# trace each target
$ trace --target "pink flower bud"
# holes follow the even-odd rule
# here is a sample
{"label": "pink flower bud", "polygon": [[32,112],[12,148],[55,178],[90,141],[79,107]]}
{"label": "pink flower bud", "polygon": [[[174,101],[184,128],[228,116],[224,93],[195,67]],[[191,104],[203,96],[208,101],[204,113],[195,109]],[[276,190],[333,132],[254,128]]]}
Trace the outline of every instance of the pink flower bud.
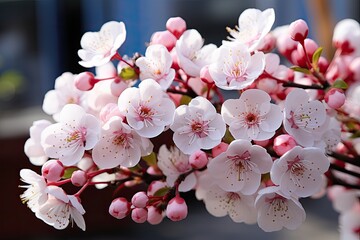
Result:
{"label": "pink flower bud", "polygon": [[289,33],[292,39],[296,41],[301,42],[307,37],[308,33],[308,26],[306,22],[304,20],[300,19],[291,23],[289,27]]}
{"label": "pink flower bud", "polygon": [[60,180],[63,175],[65,170],[63,164],[58,160],[50,160],[46,162],[45,163],[42,167],[42,174],[48,181],[53,182]]}
{"label": "pink flower bud", "polygon": [[137,193],[133,195],[132,200],[131,198],[132,205],[138,208],[142,208],[146,207],[149,199],[145,192],[141,191],[142,192],[137,192]]}
{"label": "pink flower bud", "polygon": [[182,220],[186,218],[188,212],[188,208],[186,203],[184,199],[178,196],[177,196],[172,199],[169,202],[166,209],[166,215],[170,220],[174,221],[178,221]]}
{"label": "pink flower bud", "polygon": [[109,214],[114,217],[118,219],[122,219],[124,218],[129,214],[131,209],[131,205],[125,198],[121,197],[113,200],[109,207]]}
{"label": "pink flower bud", "polygon": [[207,66],[202,67],[200,73],[200,77],[202,81],[208,84],[213,84],[214,82],[214,81],[211,76],[209,72],[209,65],[205,65]]}
{"label": "pink flower bud", "polygon": [[229,145],[229,144],[222,142],[219,145],[215,146],[212,150],[212,156],[215,157],[226,151]]}
{"label": "pink flower bud", "polygon": [[293,148],[297,145],[296,142],[293,137],[287,134],[283,134],[278,136],[274,139],[273,148],[277,155],[281,156],[285,153]]}
{"label": "pink flower bud", "polygon": [[187,28],[185,20],[180,17],[172,17],[171,19],[170,17],[166,23],[166,26],[167,30],[173,34],[176,38],[180,38],[180,37],[182,34],[186,29]]}
{"label": "pink flower bud", "polygon": [[199,150],[190,155],[189,160],[190,165],[194,168],[196,169],[200,169],[206,166],[208,162],[208,158],[205,152]]}
{"label": "pink flower bud", "polygon": [[86,91],[91,90],[98,81],[97,79],[96,81],[94,74],[90,72],[82,72],[75,77],[75,87],[82,91]]}
{"label": "pink flower bud", "polygon": [[155,207],[154,206],[150,206],[147,208],[148,212],[147,219],[148,223],[153,224],[151,225],[156,225],[162,222],[163,218],[162,212]]}
{"label": "pink flower bud", "polygon": [[165,182],[158,180],[156,181],[151,182],[148,188],[147,193],[148,196],[153,196],[158,190],[167,186]]}
{"label": "pink flower bud", "polygon": [[71,181],[74,186],[78,186],[78,187],[82,186],[87,182],[88,178],[86,172],[85,172],[81,170],[78,170],[73,172],[71,177]]}
{"label": "pink flower bud", "polygon": [[276,46],[276,39],[273,35],[273,34],[270,33],[264,36],[263,43],[260,45],[258,50],[266,53],[271,52]]}
{"label": "pink flower bud", "polygon": [[325,73],[328,68],[329,64],[328,60],[325,57],[321,56],[320,57],[318,63],[319,70],[321,73]]}
{"label": "pink flower bud", "polygon": [[160,44],[164,46],[170,51],[174,48],[175,45],[177,40],[176,38],[171,32],[167,31],[159,31],[157,32],[156,32],[152,35],[150,44]]}
{"label": "pink flower bud", "polygon": [[345,102],[345,98],[346,98],[344,93],[341,89],[333,88],[332,87],[325,95],[325,101],[328,105],[329,107],[333,109],[337,109],[341,107]]}
{"label": "pink flower bud", "polygon": [[135,208],[132,210],[131,217],[132,218],[134,222],[139,223],[143,223],[147,220],[148,216],[148,213],[146,209],[142,208]]}

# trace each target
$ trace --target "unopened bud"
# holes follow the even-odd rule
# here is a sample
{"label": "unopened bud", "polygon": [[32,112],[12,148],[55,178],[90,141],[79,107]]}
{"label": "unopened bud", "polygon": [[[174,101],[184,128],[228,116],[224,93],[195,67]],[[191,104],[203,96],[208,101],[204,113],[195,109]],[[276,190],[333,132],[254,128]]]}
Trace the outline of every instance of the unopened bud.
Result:
{"label": "unopened bud", "polygon": [[132,210],[131,217],[132,218],[134,222],[139,223],[143,223],[147,220],[148,214],[147,210],[143,208],[135,208]]}
{"label": "unopened bud", "polygon": [[98,81],[97,79],[96,81],[94,74],[90,72],[82,72],[75,77],[75,84],[76,88],[82,91],[86,91],[91,90]]}
{"label": "unopened bud", "polygon": [[71,181],[74,186],[78,186],[78,187],[82,186],[87,182],[88,178],[86,172],[85,172],[81,170],[78,170],[73,172],[71,177]]}
{"label": "unopened bud", "polygon": [[293,148],[297,145],[296,142],[293,137],[287,134],[283,134],[278,136],[274,139],[273,148],[277,155],[281,156]]}
{"label": "unopened bud", "polygon": [[63,175],[65,170],[63,164],[58,160],[50,160],[46,162],[45,162],[43,166],[42,167],[42,174],[48,181],[53,182],[60,180]]}
{"label": "unopened bud", "polygon": [[109,207],[109,214],[114,217],[118,219],[122,219],[124,218],[129,214],[131,209],[131,205],[125,198],[121,197],[113,200]]}
{"label": "unopened bud", "polygon": [[164,46],[170,51],[174,48],[175,45],[177,40],[176,38],[171,32],[167,31],[158,31],[160,32],[156,32],[152,35],[150,44],[160,44]]}
{"label": "unopened bud", "polygon": [[142,208],[146,207],[149,199],[146,193],[142,191],[141,192],[137,192],[137,193],[133,195],[132,200],[131,199],[132,205],[133,205],[138,208]]}
{"label": "unopened bud", "polygon": [[176,38],[180,38],[180,37],[186,29],[187,28],[185,20],[180,17],[172,17],[171,19],[170,17],[166,23],[166,26],[167,30],[173,34]]}
{"label": "unopened bud", "polygon": [[170,220],[175,221],[179,221],[185,219],[188,213],[188,208],[186,203],[184,199],[178,196],[177,196],[172,199],[169,202],[166,209],[166,215]]}
{"label": "unopened bud", "polygon": [[326,93],[324,99],[328,106],[333,109],[337,109],[341,107],[345,102],[346,97],[342,89],[332,88]]}
{"label": "unopened bud", "polygon": [[189,160],[190,165],[194,168],[196,169],[200,169],[206,166],[208,162],[208,158],[205,152],[199,150],[190,155]]}
{"label": "unopened bud", "polygon": [[291,23],[289,27],[289,33],[292,39],[296,41],[301,42],[305,40],[308,34],[308,26],[306,22],[304,20],[300,19]]}
{"label": "unopened bud", "polygon": [[154,206],[150,206],[146,209],[148,210],[148,214],[147,219],[148,223],[153,224],[151,225],[156,225],[162,222],[163,218],[162,212],[155,207]]}

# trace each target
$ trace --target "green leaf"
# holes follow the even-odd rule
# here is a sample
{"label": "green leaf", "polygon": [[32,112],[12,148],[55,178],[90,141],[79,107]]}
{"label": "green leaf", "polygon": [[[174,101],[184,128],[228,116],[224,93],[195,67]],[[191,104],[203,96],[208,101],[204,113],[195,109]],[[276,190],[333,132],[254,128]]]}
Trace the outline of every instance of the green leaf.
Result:
{"label": "green leaf", "polygon": [[359,138],[360,136],[360,131],[355,132],[354,134],[352,134],[350,138],[352,139]]}
{"label": "green leaf", "polygon": [[138,76],[136,72],[133,68],[129,67],[124,67],[126,68],[122,68],[120,73],[119,76],[124,80],[130,80],[137,79],[138,77]]}
{"label": "green leaf", "polygon": [[320,46],[314,53],[312,57],[312,63],[314,66],[316,68],[320,57],[323,50],[322,46],[321,48]]}
{"label": "green leaf", "polygon": [[161,188],[154,193],[154,196],[159,197],[166,195],[171,189],[170,187],[163,187],[165,188]]}
{"label": "green leaf", "polygon": [[182,95],[181,99],[180,100],[180,105],[188,105],[189,103],[192,99],[192,98],[186,95]]}
{"label": "green leaf", "polygon": [[335,88],[346,90],[348,88],[348,84],[343,80],[341,79],[336,80],[333,84],[332,87]]}
{"label": "green leaf", "polygon": [[301,72],[305,74],[311,74],[310,70],[308,69],[297,66],[291,66],[293,67],[289,67],[294,71]]}
{"label": "green leaf", "polygon": [[77,167],[68,167],[70,168],[66,168],[64,172],[64,175],[62,177],[63,179],[67,179],[71,178],[73,172],[77,170],[79,170],[79,168]]}
{"label": "green leaf", "polygon": [[227,127],[225,134],[223,138],[224,142],[230,144],[234,139],[235,141],[235,139],[230,132],[228,128]]}
{"label": "green leaf", "polygon": [[156,155],[153,151],[152,153],[146,156],[143,156],[142,158],[149,166],[153,166],[156,165],[157,159]]}

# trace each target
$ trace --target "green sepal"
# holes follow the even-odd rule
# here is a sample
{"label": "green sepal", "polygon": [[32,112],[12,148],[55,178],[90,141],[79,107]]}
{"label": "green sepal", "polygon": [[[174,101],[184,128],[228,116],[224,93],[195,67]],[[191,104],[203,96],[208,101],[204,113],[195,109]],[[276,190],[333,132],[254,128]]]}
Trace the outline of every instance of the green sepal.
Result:
{"label": "green sepal", "polygon": [[180,100],[180,105],[188,105],[192,99],[192,98],[186,95],[182,95],[182,96]]}
{"label": "green sepal", "polygon": [[311,74],[311,71],[308,69],[297,66],[293,66],[289,68],[292,69],[292,70],[297,72],[301,72],[305,74]]}
{"label": "green sepal", "polygon": [[346,90],[348,88],[348,84],[343,80],[342,79],[338,79],[333,83],[332,87],[335,88]]}
{"label": "green sepal", "polygon": [[235,139],[230,132],[228,128],[227,127],[225,134],[223,138],[224,142],[229,144],[233,141],[235,140]]}
{"label": "green sepal", "polygon": [[122,68],[120,73],[119,75],[121,79],[126,80],[133,80],[138,78],[138,76],[136,72],[133,68],[129,67],[124,67],[126,68]]}
{"label": "green sepal", "polygon": [[159,197],[161,197],[167,194],[171,189],[170,187],[163,187],[165,188],[161,188],[154,193],[154,196]]}
{"label": "green sepal", "polygon": [[155,166],[157,163],[157,157],[155,153],[153,151],[152,153],[146,156],[143,156],[142,159],[146,162],[148,166]]}
{"label": "green sepal", "polygon": [[312,64],[313,64],[316,69],[317,67],[317,65],[320,57],[323,50],[322,46],[321,48],[320,46],[314,53],[312,57]]}
{"label": "green sepal", "polygon": [[62,177],[63,179],[67,179],[71,178],[72,175],[74,171],[76,171],[80,169],[77,167],[69,167],[67,168],[66,168]]}

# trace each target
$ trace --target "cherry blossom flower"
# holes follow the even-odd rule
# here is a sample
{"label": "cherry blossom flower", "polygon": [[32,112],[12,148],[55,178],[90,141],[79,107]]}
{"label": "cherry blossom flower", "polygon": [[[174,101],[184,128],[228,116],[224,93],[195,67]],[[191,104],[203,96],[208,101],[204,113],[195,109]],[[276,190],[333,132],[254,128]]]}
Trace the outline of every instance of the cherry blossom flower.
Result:
{"label": "cherry blossom flower", "polygon": [[110,61],[113,56],[117,53],[117,51],[126,39],[126,33],[125,24],[122,22],[111,21],[104,24],[101,28],[99,32],[87,32],[82,36],[80,44],[82,48],[78,52],[79,57],[83,60],[78,62],[81,66],[88,68],[102,65]]}
{"label": "cherry blossom flower", "polygon": [[53,191],[49,195],[49,199],[43,204],[39,210],[40,214],[40,218],[46,223],[52,226],[56,229],[65,229],[71,221],[72,224],[74,220],[78,227],[85,231],[85,222],[83,216],[85,213],[85,211],[79,200],[76,196],[72,195],[67,195],[63,192],[61,188],[57,191]]}
{"label": "cherry blossom flower", "polygon": [[176,146],[185,154],[191,154],[200,149],[211,149],[220,143],[225,133],[226,127],[221,115],[217,113],[215,107],[205,97],[198,96],[190,101],[189,106],[183,105],[179,106],[176,110],[173,124],[169,127],[174,131],[173,138]]}
{"label": "cherry blossom flower", "polygon": [[153,79],[159,83],[163,90],[166,90],[171,84],[175,76],[175,70],[171,68],[172,62],[172,58],[170,54],[167,49],[163,45],[155,44],[156,45],[151,45],[147,48],[145,53],[145,57],[141,57],[136,60],[136,64],[140,70],[140,79],[142,80],[150,78]]}
{"label": "cherry blossom flower", "polygon": [[257,145],[252,145],[250,141],[244,140],[233,140],[230,144],[226,152],[222,153],[210,161],[208,165],[209,172],[216,180],[216,184],[224,190],[234,192],[240,192],[246,195],[254,194],[259,188],[261,180],[261,174],[269,172],[272,165],[272,161],[271,157],[264,148]]}
{"label": "cherry blossom flower", "polygon": [[63,107],[67,104],[76,104],[86,108],[85,97],[84,93],[76,88],[75,83],[75,77],[77,76],[69,72],[65,72],[55,80],[55,85],[54,90],[48,91],[45,95],[42,107],[44,112],[50,115],[52,115],[55,121],[59,121],[59,114]]}
{"label": "cherry blossom flower", "polygon": [[125,167],[132,167],[136,165],[140,160],[141,156],[149,155],[152,152],[153,146],[149,139],[141,137],[126,124],[121,121],[123,120],[119,117],[113,117],[102,127],[102,133],[100,139],[93,149],[92,153],[93,161],[101,168],[113,168],[121,165]]}
{"label": "cherry blossom flower", "polygon": [[289,196],[293,194],[300,197],[308,197],[318,192],[322,186],[323,181],[322,178],[322,174],[326,172],[330,166],[330,162],[322,151],[317,148],[310,147],[308,148],[302,148],[297,146],[284,154],[280,159],[275,160],[270,173],[272,182],[278,185],[283,193]]}
{"label": "cherry blossom flower", "polygon": [[306,216],[305,211],[299,201],[294,197],[290,197],[285,195],[281,193],[279,187],[267,187],[259,191],[258,195],[255,201],[255,206],[258,211],[257,221],[260,228],[267,232],[277,231],[282,229],[284,227],[288,229],[293,230],[297,229],[302,223],[305,219]]}
{"label": "cherry blossom flower", "polygon": [[249,89],[242,93],[239,99],[229,99],[224,102],[221,109],[221,114],[224,120],[229,126],[229,131],[236,139],[257,140],[266,140],[274,136],[275,132],[280,126],[282,122],[282,112],[279,106],[270,103],[271,99],[267,93],[261,90],[255,89]]}
{"label": "cherry blossom flower", "polygon": [[229,192],[222,190],[219,186],[213,185],[208,191],[204,199],[203,199],[207,210],[209,213],[217,217],[221,217],[229,215],[232,220],[239,223],[244,222],[248,224],[252,224],[256,222],[257,212],[254,206],[255,199],[255,195],[244,195],[239,192]]}
{"label": "cherry blossom flower", "polygon": [[199,77],[201,68],[211,63],[212,61],[212,54],[217,47],[213,44],[210,44],[203,46],[204,42],[199,32],[195,29],[191,29],[185,31],[180,38],[176,43],[176,53],[178,57],[180,67],[189,75],[193,77]]}
{"label": "cherry blossom flower", "polygon": [[263,52],[256,52],[252,55],[246,46],[240,43],[233,42],[235,43],[224,44],[218,48],[214,54],[214,58],[219,60],[209,65],[209,72],[216,85],[220,88],[227,90],[240,90],[251,85],[260,75],[263,71],[265,66],[265,58]]}
{"label": "cherry blossom flower", "polygon": [[235,27],[235,29],[227,28],[228,33],[229,31],[230,37],[227,38],[232,41],[239,42],[246,45],[249,49],[251,51],[255,50],[259,46],[266,35],[270,31],[275,20],[275,14],[273,9],[270,8],[263,11],[256,9],[248,9],[242,12],[238,20],[238,26]]}
{"label": "cherry blossom flower", "polygon": [[143,81],[139,84],[139,88],[134,88],[136,87],[126,89],[119,97],[118,102],[120,113],[127,117],[126,118],[128,123],[140,136],[150,138],[157,136],[164,131],[166,125],[170,125],[173,121],[175,106],[173,102],[163,91],[158,83],[152,79],[148,79]]}
{"label": "cherry blossom flower", "polygon": [[287,132],[295,138],[296,142],[305,147],[310,147],[314,145],[314,136],[317,136],[321,134],[319,128],[325,123],[326,117],[326,111],[324,106],[319,100],[309,101],[309,96],[305,90],[296,88],[291,91],[287,96],[285,101],[284,120],[284,127]]}
{"label": "cherry blossom flower", "polygon": [[67,104],[60,113],[60,122],[49,126],[42,132],[41,143],[47,156],[51,158],[58,158],[65,166],[73,165],[80,161],[83,156],[85,151],[93,148],[98,141],[100,130],[100,125],[97,119],[93,115],[87,114],[83,108],[74,104]]}
{"label": "cherry blossom flower", "polygon": [[24,147],[24,151],[27,156],[32,164],[35,165],[40,166],[44,164],[48,159],[41,144],[41,132],[52,123],[47,120],[37,120],[39,121],[34,121],[32,126],[30,128],[30,137],[25,143]]}
{"label": "cherry blossom flower", "polygon": [[[173,187],[175,182],[181,174],[189,172],[192,168],[189,162],[189,155],[186,155],[180,151],[177,147],[173,146],[168,149],[166,145],[162,145],[159,150],[158,155],[158,166],[163,173],[166,177],[166,181],[168,186]],[[196,181],[195,173],[191,173],[180,183],[179,187],[179,191],[185,192],[189,191],[195,187]]]}
{"label": "cherry blossom flower", "polygon": [[27,205],[33,212],[37,214],[38,211],[40,206],[46,202],[48,198],[46,191],[47,185],[44,177],[39,175],[33,171],[29,169],[22,169],[20,172],[21,181],[30,185],[23,185],[19,186],[26,189],[24,193],[20,195],[22,202],[27,204]]}

